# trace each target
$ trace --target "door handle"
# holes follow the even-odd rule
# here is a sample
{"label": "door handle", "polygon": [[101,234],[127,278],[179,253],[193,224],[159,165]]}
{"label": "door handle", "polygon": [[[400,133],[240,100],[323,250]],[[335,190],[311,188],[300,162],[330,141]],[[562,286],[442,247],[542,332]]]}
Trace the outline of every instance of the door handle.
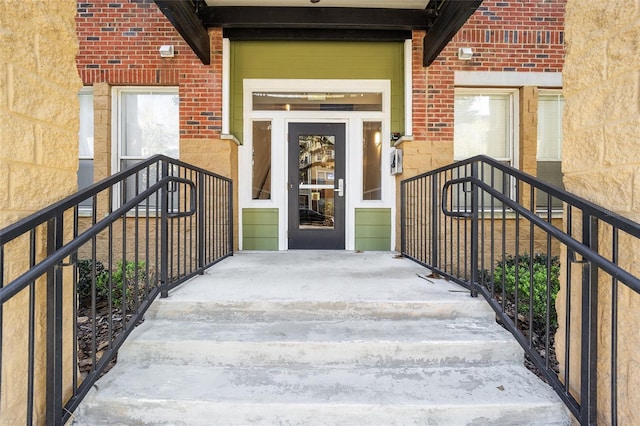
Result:
{"label": "door handle", "polygon": [[333,189],[336,192],[338,192],[338,196],[342,197],[343,195],[344,197],[344,179],[338,179],[338,187]]}

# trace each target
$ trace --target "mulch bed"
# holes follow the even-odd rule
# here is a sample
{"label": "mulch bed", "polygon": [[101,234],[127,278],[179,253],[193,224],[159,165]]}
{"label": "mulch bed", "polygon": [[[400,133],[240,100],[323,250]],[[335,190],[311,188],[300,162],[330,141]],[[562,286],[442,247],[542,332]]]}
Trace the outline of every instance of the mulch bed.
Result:
{"label": "mulch bed", "polygon": [[[530,326],[528,317],[518,313],[518,328],[528,340],[531,328],[531,345],[543,359],[548,359],[550,368],[557,374],[559,373],[559,365],[556,354],[555,345],[555,337],[556,327],[551,327],[549,331],[549,352],[547,358],[546,337],[546,329],[545,325],[534,321],[532,328]],[[546,379],[534,365],[529,355],[525,353],[525,358],[524,365],[544,381],[548,382]],[[515,304],[508,300],[505,304],[505,314],[513,321],[515,321]],[[501,295],[495,295],[496,299],[501,302]],[[504,324],[497,318],[497,322],[504,327]]]}
{"label": "mulch bed", "polygon": [[[114,340],[123,329],[125,322],[130,321],[131,315],[127,314],[123,322],[122,309],[113,307],[110,313],[106,301],[96,305],[96,318],[95,322],[96,336],[95,342],[96,354],[96,362],[99,362],[101,358],[108,349],[110,342]],[[77,327],[78,351],[78,366],[82,379],[93,370],[93,358],[94,348],[93,337],[94,322],[92,319],[91,309],[86,307],[82,307],[78,309]],[[103,375],[111,369],[117,362],[117,353],[105,369],[102,374]],[[111,316],[111,326],[109,322]],[[111,327],[111,333],[109,331]]]}

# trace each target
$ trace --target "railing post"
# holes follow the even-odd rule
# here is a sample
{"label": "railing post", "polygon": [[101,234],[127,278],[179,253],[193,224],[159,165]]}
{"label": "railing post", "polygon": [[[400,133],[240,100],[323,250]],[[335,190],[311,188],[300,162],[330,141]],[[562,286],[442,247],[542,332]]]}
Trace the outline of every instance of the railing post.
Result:
{"label": "railing post", "polygon": [[205,223],[206,219],[205,208],[205,174],[200,170],[197,175],[198,191],[197,190],[198,201],[197,214],[196,218],[198,231],[197,232],[197,253],[198,259],[197,264],[200,275],[204,274],[205,256]]}
{"label": "railing post", "polygon": [[[63,322],[62,311],[63,281],[62,266],[59,264],[52,267],[47,274],[47,343],[46,366],[46,425],[62,425],[62,409],[63,405],[62,398],[62,367],[63,333],[62,326]],[[63,228],[62,215],[59,215],[47,222],[47,255],[51,254],[61,247],[63,242]]]}
{"label": "railing post", "polygon": [[233,182],[231,181],[227,181],[228,195],[228,199],[229,205],[228,210],[229,226],[228,231],[229,235],[228,242],[229,240],[228,252],[233,255],[234,243],[234,217],[233,213],[234,211]]}
{"label": "railing post", "polygon": [[405,207],[406,199],[405,193],[406,187],[406,183],[401,181],[400,186],[400,253],[406,253],[406,205]]}
{"label": "railing post", "polygon": [[[168,258],[169,254],[168,245],[168,190],[167,185],[163,185],[160,191],[161,203],[161,214],[160,225],[161,229],[160,244],[160,278],[161,292],[160,297],[164,298],[168,297]],[[168,162],[165,160],[161,160],[161,180],[168,176]]]}
{"label": "railing post", "polygon": [[431,244],[432,248],[431,257],[431,264],[433,268],[437,268],[439,264],[439,220],[440,190],[438,184],[438,174],[433,174],[431,181],[431,197],[432,201],[431,218]]}
{"label": "railing post", "polygon": [[[581,421],[582,425],[597,425],[597,343],[598,289],[598,269],[593,267],[592,262],[584,262],[582,274],[581,335],[581,393],[580,397]],[[582,219],[582,242],[593,250],[598,252],[598,225],[587,212],[583,212]]]}
{"label": "railing post", "polygon": [[473,180],[471,188],[471,210],[472,214],[471,219],[471,259],[470,266],[471,270],[470,279],[471,297],[477,297],[478,293],[477,287],[478,283],[478,242],[478,232],[479,228],[478,223],[479,218],[478,209],[479,200],[478,195],[479,187],[475,184],[475,180],[479,179],[478,166],[478,162],[474,160],[471,164],[471,175]]}

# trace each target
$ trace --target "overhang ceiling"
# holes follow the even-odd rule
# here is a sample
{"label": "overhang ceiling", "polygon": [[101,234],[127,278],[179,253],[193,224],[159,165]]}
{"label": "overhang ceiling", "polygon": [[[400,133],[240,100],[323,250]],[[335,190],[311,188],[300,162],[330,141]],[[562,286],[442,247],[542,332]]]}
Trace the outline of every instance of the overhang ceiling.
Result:
{"label": "overhang ceiling", "polygon": [[315,4],[308,0],[205,0],[206,5],[214,7],[219,6],[243,6],[256,7],[260,6],[271,7],[316,7],[320,6],[325,7],[366,8],[413,9],[425,9],[430,0],[409,0],[403,1],[395,0],[322,0]]}
{"label": "overhang ceiling", "polygon": [[411,30],[425,30],[423,65],[428,67],[431,63],[483,1],[481,0],[280,0],[154,0],[160,9],[183,37],[204,64],[210,64],[210,44],[207,29],[217,27],[223,29],[224,36],[233,40],[359,40],[374,41],[411,39]]}

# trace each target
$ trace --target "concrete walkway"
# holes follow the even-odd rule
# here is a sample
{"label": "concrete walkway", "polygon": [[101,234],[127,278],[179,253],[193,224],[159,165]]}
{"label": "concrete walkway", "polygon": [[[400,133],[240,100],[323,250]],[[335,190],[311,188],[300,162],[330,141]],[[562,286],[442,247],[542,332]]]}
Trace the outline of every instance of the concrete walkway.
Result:
{"label": "concrete walkway", "polygon": [[[385,302],[397,301],[419,304],[437,302],[446,305],[463,301],[470,302],[468,291],[452,282],[427,277],[430,271],[416,263],[391,252],[301,251],[280,252],[240,252],[209,269],[204,276],[196,278],[171,292],[171,296],[183,300],[193,299],[214,301],[283,302],[326,301],[347,303],[352,302]],[[487,304],[479,300],[471,299],[477,310],[485,314],[492,311]]]}
{"label": "concrete walkway", "polygon": [[494,314],[484,300],[471,298],[466,290],[453,283],[428,277],[429,271],[415,263],[388,252],[294,251],[286,252],[243,252],[223,261],[171,292],[168,298],[154,301],[143,324],[135,330],[119,352],[117,366],[99,381],[75,413],[75,424],[271,425],[276,424],[335,425],[429,424],[452,425],[477,424],[568,424],[567,411],[549,387],[522,366],[523,352],[507,332],[495,323]]}

